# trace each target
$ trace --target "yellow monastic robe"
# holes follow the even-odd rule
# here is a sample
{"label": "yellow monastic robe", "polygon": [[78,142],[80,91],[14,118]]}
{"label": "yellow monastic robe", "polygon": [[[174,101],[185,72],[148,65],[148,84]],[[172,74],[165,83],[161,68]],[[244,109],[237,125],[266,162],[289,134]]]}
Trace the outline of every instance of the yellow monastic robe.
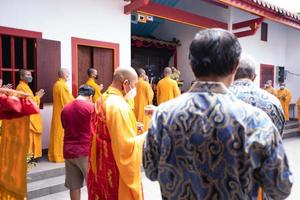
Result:
{"label": "yellow monastic robe", "polygon": [[64,161],[63,152],[63,148],[64,130],[61,123],[61,112],[63,108],[64,105],[74,100],[74,98],[70,92],[68,88],[65,80],[60,78],[54,85],[53,90],[53,109],[51,127],[50,137],[50,141],[48,153],[48,157],[49,161],[54,162],[62,162]]}
{"label": "yellow monastic robe", "polygon": [[180,95],[180,91],[178,85],[176,81],[171,79],[170,77],[166,77],[164,78],[158,82],[157,89],[157,102],[159,106],[162,103],[172,99],[175,98]]}
{"label": "yellow monastic robe", "polygon": [[291,92],[287,89],[286,88],[282,90],[278,90],[277,93],[278,98],[280,101],[281,105],[282,105],[285,117],[285,120],[288,121],[289,119],[289,105],[292,97]]}
{"label": "yellow monastic robe", "polygon": [[277,96],[277,90],[275,89],[271,86],[263,89],[265,90],[271,94],[275,96]]}
{"label": "yellow monastic robe", "polygon": [[90,78],[89,78],[86,83],[86,85],[88,85],[94,89],[95,91],[95,95],[93,97],[93,101],[94,103],[98,100],[101,95],[101,93],[100,86],[96,83],[94,79]]}
{"label": "yellow monastic robe", "polygon": [[7,120],[3,120],[2,142],[0,148],[0,200],[25,200],[27,195],[27,166],[26,159],[28,152],[29,132],[31,124],[29,116],[25,116],[19,118]]}
{"label": "yellow monastic robe", "polygon": [[150,119],[150,117],[145,114],[145,107],[148,105],[152,105],[153,96],[154,94],[152,89],[149,83],[143,80],[143,78],[139,78],[137,85],[137,94],[134,100],[134,111],[137,121],[143,123],[145,132],[147,130],[148,130]]}
{"label": "yellow monastic robe", "polygon": [[[299,124],[300,122],[300,97],[297,101],[297,107],[298,119]],[[300,130],[300,127],[299,128]]]}
{"label": "yellow monastic robe", "polygon": [[111,138],[111,142],[113,154],[115,160],[120,174],[119,179],[119,200],[142,200],[143,198],[141,176],[142,148],[144,140],[145,134],[137,135],[137,124],[135,116],[133,111],[128,104],[124,98],[121,92],[117,88],[110,87],[107,92],[109,94],[105,102],[106,118],[106,122],[109,133]]}
{"label": "yellow monastic robe", "polygon": [[[42,131],[43,127],[41,114],[39,113],[37,114],[30,115],[30,124],[29,143],[29,149],[28,153],[34,154],[32,155],[34,156],[32,157],[37,158],[42,156]],[[18,91],[19,91],[30,94],[30,98],[34,100],[39,107],[40,103],[40,98],[39,96],[35,96],[27,83],[21,80],[18,85],[16,89]]]}

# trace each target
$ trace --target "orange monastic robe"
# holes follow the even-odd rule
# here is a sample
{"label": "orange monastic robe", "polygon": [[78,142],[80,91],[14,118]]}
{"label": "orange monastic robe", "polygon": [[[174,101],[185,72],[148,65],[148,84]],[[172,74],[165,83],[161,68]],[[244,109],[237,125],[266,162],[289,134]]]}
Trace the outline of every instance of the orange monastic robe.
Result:
{"label": "orange monastic robe", "polygon": [[[298,119],[299,124],[300,122],[300,97],[297,101],[297,107]],[[299,128],[300,130],[300,127]]]}
{"label": "orange monastic robe", "polygon": [[[119,175],[115,174],[115,172],[109,170],[102,176],[110,176],[111,178],[103,180],[106,184],[117,183],[112,178],[119,176],[118,186],[118,200],[142,200],[143,198],[141,175],[142,150],[145,134],[138,135],[137,124],[133,111],[119,90],[115,88],[110,87],[103,96],[104,101],[103,106],[104,112],[100,112],[99,114],[105,113],[103,119],[105,119],[105,124],[110,137],[110,141],[107,137],[105,140],[100,137],[96,140],[93,136],[90,159],[92,160],[90,170],[94,170],[93,173],[97,174],[96,169],[100,166],[95,166],[95,164],[104,165],[100,170],[107,169],[108,157],[110,154],[109,148],[106,147],[104,152],[96,151],[95,152],[96,144],[100,142],[110,143],[113,157],[111,161],[112,167],[115,160]],[[103,196],[98,196],[99,199],[106,200],[111,200],[116,198],[106,196],[108,191],[99,191],[106,189],[100,186],[97,193]],[[94,177],[89,176],[88,182],[88,188],[91,186],[89,181]],[[98,182],[99,186],[103,185],[103,182]],[[99,177],[101,175],[98,170]],[[92,195],[89,190],[89,195]],[[98,179],[95,176],[94,179]],[[99,154],[95,153],[99,152]]]}
{"label": "orange monastic robe", "polygon": [[[34,154],[32,155],[34,156],[32,157],[37,158],[42,156],[42,131],[43,127],[41,114],[39,113],[37,114],[30,115],[30,123],[29,142],[29,149],[28,153]],[[39,96],[35,96],[27,83],[21,80],[18,85],[16,89],[18,91],[19,91],[30,94],[30,98],[32,98],[36,103],[39,107],[40,102],[40,98]]]}
{"label": "orange monastic robe", "polygon": [[101,93],[100,86],[96,83],[94,79],[90,78],[89,78],[85,84],[93,88],[95,92],[95,95],[93,97],[93,101],[94,103],[98,100],[101,95]]}
{"label": "orange monastic robe", "polygon": [[60,78],[61,79],[58,79],[54,85],[53,90],[53,109],[51,127],[50,137],[50,141],[48,153],[48,157],[49,161],[54,162],[62,162],[64,161],[63,152],[63,148],[64,130],[61,123],[61,112],[63,108],[63,106],[75,99],[74,98],[70,92],[68,88],[65,80]]}
{"label": "orange monastic robe", "polygon": [[166,77],[164,78],[158,82],[157,89],[157,101],[158,105],[159,105],[164,102],[168,101],[174,98],[175,98],[180,95],[180,91],[178,85],[176,81],[171,79],[170,77]]}
{"label": "orange monastic robe", "polygon": [[263,89],[265,90],[271,94],[275,96],[277,96],[277,90],[275,89],[271,86],[272,87],[267,87]]}
{"label": "orange monastic robe", "polygon": [[150,119],[146,114],[145,116],[145,107],[148,105],[152,105],[153,96],[154,94],[152,89],[149,83],[143,80],[143,78],[139,78],[136,88],[137,88],[137,94],[134,100],[134,111],[137,121],[143,123],[145,132],[147,130],[148,130]]}
{"label": "orange monastic robe", "polygon": [[289,105],[292,97],[291,92],[287,89],[286,88],[282,90],[278,90],[277,93],[278,98],[280,101],[281,105],[282,105],[285,117],[285,120],[288,121],[289,119]]}

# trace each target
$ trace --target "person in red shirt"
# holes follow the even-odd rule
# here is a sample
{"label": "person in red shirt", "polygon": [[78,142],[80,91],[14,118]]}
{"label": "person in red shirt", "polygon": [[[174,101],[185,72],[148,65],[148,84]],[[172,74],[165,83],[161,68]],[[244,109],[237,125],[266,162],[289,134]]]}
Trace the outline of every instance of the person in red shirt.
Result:
{"label": "person in red shirt", "polygon": [[66,175],[65,182],[65,186],[70,190],[70,194],[71,200],[80,200],[80,191],[83,186],[83,183],[86,177],[88,161],[88,157],[90,145],[90,141],[92,130],[92,125],[91,120],[94,108],[92,102],[92,98],[95,93],[92,87],[85,85],[81,85],[78,91],[78,96],[75,100],[64,106],[61,115],[61,119],[62,125],[64,129],[64,140],[63,151],[65,162],[65,171]]}

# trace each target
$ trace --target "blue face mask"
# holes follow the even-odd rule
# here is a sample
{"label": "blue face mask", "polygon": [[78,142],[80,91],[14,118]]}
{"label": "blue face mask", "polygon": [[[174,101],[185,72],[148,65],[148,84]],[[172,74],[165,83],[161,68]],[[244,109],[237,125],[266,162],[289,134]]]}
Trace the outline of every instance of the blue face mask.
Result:
{"label": "blue face mask", "polygon": [[33,79],[32,77],[25,77],[25,79],[27,83],[31,83]]}

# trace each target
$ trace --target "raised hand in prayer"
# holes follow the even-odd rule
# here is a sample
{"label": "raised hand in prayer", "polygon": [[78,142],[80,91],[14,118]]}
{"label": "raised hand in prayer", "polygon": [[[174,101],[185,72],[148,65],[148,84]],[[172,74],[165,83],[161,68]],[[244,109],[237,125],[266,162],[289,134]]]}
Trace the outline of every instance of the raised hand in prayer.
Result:
{"label": "raised hand in prayer", "polygon": [[153,105],[147,105],[145,108],[145,114],[149,116],[152,116],[155,111],[156,111],[157,107]]}
{"label": "raised hand in prayer", "polygon": [[41,99],[45,94],[45,93],[44,89],[40,89],[40,90],[36,92],[36,95],[40,97]]}
{"label": "raised hand in prayer", "polygon": [[12,84],[5,84],[7,85],[3,85],[2,88],[12,89]]}
{"label": "raised hand in prayer", "polygon": [[103,84],[98,85],[100,86],[100,91],[102,91],[104,87]]}
{"label": "raised hand in prayer", "polygon": [[144,125],[142,123],[138,122],[137,123],[137,128],[139,133],[142,133],[143,131]]}

